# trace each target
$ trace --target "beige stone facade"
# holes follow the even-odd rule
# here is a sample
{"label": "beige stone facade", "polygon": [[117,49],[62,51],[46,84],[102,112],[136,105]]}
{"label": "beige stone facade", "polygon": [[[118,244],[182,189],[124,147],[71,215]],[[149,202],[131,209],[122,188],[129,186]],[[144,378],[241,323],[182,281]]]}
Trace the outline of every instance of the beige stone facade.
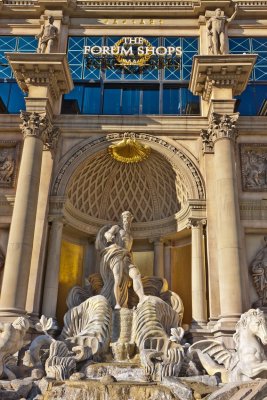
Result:
{"label": "beige stone facade", "polygon": [[[220,0],[156,1],[0,0],[0,36],[37,36],[52,15],[58,32],[50,54],[7,51],[7,58],[19,87],[27,94],[23,114],[0,113],[0,169],[0,205],[0,252],[4,257],[0,306],[0,319],[9,320],[27,312],[33,316],[44,314],[48,317],[62,318],[67,290],[75,284],[82,285],[88,275],[97,271],[98,262],[94,248],[94,240],[100,227],[118,220],[120,212],[128,208],[133,214],[134,258],[143,274],[166,277],[171,288],[179,293],[185,305],[185,323],[190,324],[194,337],[230,337],[241,313],[249,309],[263,294],[254,283],[251,265],[265,244],[264,237],[267,233],[267,117],[263,107],[259,116],[238,115],[235,98],[246,90],[257,56],[253,54],[208,54],[207,21],[218,6],[230,17],[238,4],[238,14],[226,28],[226,45],[228,53],[228,37],[267,38],[267,1]],[[81,115],[61,113],[62,96],[74,88],[67,58],[68,36],[117,36],[199,37],[199,54],[194,58],[189,88],[200,100],[200,115]],[[134,133],[137,141],[151,148],[151,154],[146,161],[134,165],[119,163],[110,157],[108,147],[119,142],[126,133]],[[267,268],[266,250],[260,259],[262,268]],[[264,274],[258,273],[262,288],[267,287]],[[5,158],[10,164],[8,170],[4,163]]]}

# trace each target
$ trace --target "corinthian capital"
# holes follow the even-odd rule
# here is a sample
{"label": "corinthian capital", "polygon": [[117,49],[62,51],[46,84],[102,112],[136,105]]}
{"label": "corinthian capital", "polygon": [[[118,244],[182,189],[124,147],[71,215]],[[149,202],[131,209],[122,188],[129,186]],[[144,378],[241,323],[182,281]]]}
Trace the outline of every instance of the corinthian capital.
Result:
{"label": "corinthian capital", "polygon": [[208,130],[212,136],[213,138],[213,142],[215,142],[220,139],[225,138],[231,139],[231,140],[235,141],[238,135],[238,131],[236,125],[239,116],[239,112],[231,115],[226,114],[220,115],[222,114],[213,113],[211,119],[210,124]]}
{"label": "corinthian capital", "polygon": [[58,142],[60,135],[60,131],[58,127],[55,127],[51,126],[51,128],[47,130],[47,134],[46,136],[44,150],[49,150],[54,153],[56,150]]}
{"label": "corinthian capital", "polygon": [[186,226],[188,229],[195,228],[197,228],[201,226],[205,226],[206,224],[206,219],[202,218],[189,218]]}
{"label": "corinthian capital", "polygon": [[24,138],[24,139],[29,136],[38,138],[44,142],[45,142],[47,135],[47,131],[51,129],[51,124],[49,120],[45,114],[41,114],[34,112],[29,112],[21,111],[20,117],[23,122],[22,123],[21,127]]}

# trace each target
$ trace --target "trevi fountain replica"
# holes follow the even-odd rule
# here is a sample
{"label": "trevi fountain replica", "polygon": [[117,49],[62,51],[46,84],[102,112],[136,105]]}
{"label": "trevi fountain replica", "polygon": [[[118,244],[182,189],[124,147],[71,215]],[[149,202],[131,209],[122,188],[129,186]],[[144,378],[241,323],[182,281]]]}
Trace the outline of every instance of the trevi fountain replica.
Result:
{"label": "trevi fountain replica", "polygon": [[[67,297],[68,310],[64,318],[64,326],[61,331],[52,319],[42,316],[39,322],[33,323],[27,317],[19,317],[14,322],[1,325],[0,348],[1,399],[47,399],[107,400],[111,399],[130,400],[166,400],[207,399],[211,400],[228,399],[267,399],[267,354],[263,348],[267,343],[267,328],[263,310],[252,309],[243,314],[236,326],[236,332],[233,337],[235,349],[230,351],[220,342],[213,339],[199,341],[192,344],[188,343],[186,328],[183,324],[183,304],[179,296],[168,289],[167,280],[156,277],[141,277],[138,267],[133,264],[131,251],[133,240],[130,229],[133,216],[128,210],[121,214],[121,221],[116,225],[103,226],[98,233],[95,244],[100,259],[99,272],[89,276],[84,287],[73,286]],[[258,266],[264,264],[267,252],[265,247],[257,256],[252,267],[256,271]]]}

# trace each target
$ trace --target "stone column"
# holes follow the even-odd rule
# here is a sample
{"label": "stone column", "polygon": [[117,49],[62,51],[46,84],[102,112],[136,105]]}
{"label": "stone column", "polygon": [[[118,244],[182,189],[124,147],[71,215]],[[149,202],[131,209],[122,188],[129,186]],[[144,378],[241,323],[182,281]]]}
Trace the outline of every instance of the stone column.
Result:
{"label": "stone column", "polygon": [[43,149],[43,156],[41,170],[40,183],[37,208],[32,254],[28,289],[26,307],[27,312],[34,316],[38,317],[40,310],[40,305],[42,288],[44,271],[45,253],[47,242],[48,224],[49,194],[53,165],[57,144],[59,137],[59,129],[54,127],[49,134],[45,145]]}
{"label": "stone column", "polygon": [[154,276],[162,277],[163,279],[164,275],[164,246],[163,241],[159,238],[154,241],[154,261],[153,272]]}
{"label": "stone column", "polygon": [[171,257],[171,251],[172,245],[171,247],[171,242],[166,242],[164,245],[164,276],[167,280],[170,289],[172,284],[171,279]]}
{"label": "stone column", "polygon": [[21,119],[23,120],[22,129],[24,139],[24,143],[13,213],[10,230],[2,288],[2,292],[0,304],[1,315],[5,315],[9,316],[25,313],[25,308],[30,267],[36,214],[39,185],[41,169],[43,145],[48,129],[50,129],[49,122],[46,116],[35,113],[21,112]]}
{"label": "stone column", "polygon": [[191,266],[192,282],[192,314],[193,324],[200,325],[205,325],[207,322],[207,310],[206,287],[206,279],[204,258],[203,239],[203,226],[207,221],[195,218],[190,218],[188,223],[188,227],[191,228],[192,252],[192,262]]}
{"label": "stone column", "polygon": [[220,288],[221,317],[224,319],[226,324],[232,319],[234,321],[239,317],[242,312],[242,301],[241,262],[239,254],[240,250],[240,242],[239,238],[240,232],[240,219],[235,164],[234,147],[237,134],[236,123],[239,114],[225,115],[221,115],[213,113],[211,118],[210,127],[214,140],[214,150],[215,154],[214,163],[216,184],[215,188],[217,213],[217,236],[218,258],[218,265]]}
{"label": "stone column", "polygon": [[52,222],[49,238],[49,245],[48,252],[47,267],[45,279],[44,291],[42,312],[46,317],[50,317],[55,318],[56,316],[57,299],[58,293],[58,281],[60,264],[61,246],[63,225],[63,221],[62,217],[56,217]]}
{"label": "stone column", "polygon": [[21,117],[23,121],[22,130],[24,137],[24,144],[17,187],[9,238],[0,304],[0,312],[1,320],[13,320],[17,315],[26,313],[25,308],[31,261],[37,206],[42,160],[43,144],[49,142],[49,136],[54,135],[51,122],[55,111],[55,106],[63,93],[67,93],[74,87],[67,61],[66,54],[11,53],[7,53],[6,55],[18,84],[23,91],[29,93],[25,100],[27,112],[22,112]]}

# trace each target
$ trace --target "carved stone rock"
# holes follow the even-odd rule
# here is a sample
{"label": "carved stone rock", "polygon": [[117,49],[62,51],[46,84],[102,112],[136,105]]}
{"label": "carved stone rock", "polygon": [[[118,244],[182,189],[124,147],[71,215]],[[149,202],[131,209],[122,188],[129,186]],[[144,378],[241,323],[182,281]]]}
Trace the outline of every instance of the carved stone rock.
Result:
{"label": "carved stone rock", "polygon": [[267,277],[266,279],[267,273],[267,236],[264,237],[265,244],[258,252],[255,257],[251,263],[250,268],[250,272],[253,280],[254,286],[257,292],[259,299],[252,306],[259,307],[267,307]]}
{"label": "carved stone rock", "polygon": [[259,192],[267,190],[267,146],[259,144],[242,144],[240,147],[241,164],[242,176],[242,186],[244,191],[259,191]]}

